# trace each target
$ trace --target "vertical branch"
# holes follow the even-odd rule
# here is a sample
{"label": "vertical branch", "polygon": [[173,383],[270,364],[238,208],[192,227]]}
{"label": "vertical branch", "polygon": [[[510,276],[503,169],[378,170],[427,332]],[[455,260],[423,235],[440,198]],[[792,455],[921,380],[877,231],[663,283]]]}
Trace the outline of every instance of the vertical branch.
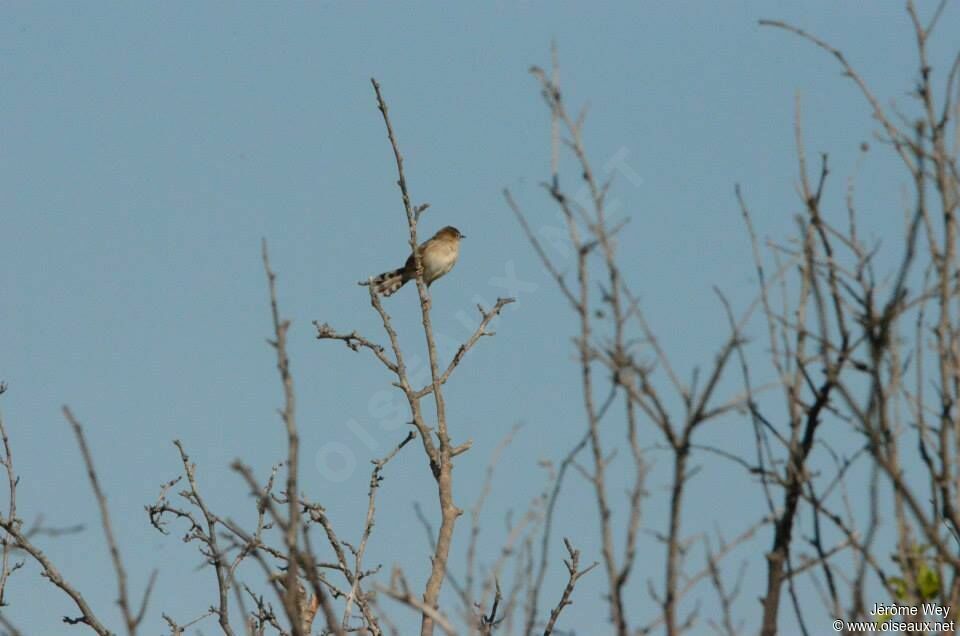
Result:
{"label": "vertical branch", "polygon": [[298,466],[299,440],[295,417],[295,395],[286,347],[286,337],[290,324],[290,320],[280,320],[276,292],[276,274],[271,270],[266,240],[262,242],[262,258],[268,282],[274,339],[268,341],[275,351],[277,358],[277,367],[281,380],[284,396],[284,406],[280,413],[286,429],[288,446],[286,491],[288,514],[284,531],[284,540],[288,555],[285,585],[284,606],[291,619],[293,633],[297,636],[301,635],[300,617],[302,613],[301,598],[297,593],[299,588],[298,573],[298,535],[300,524],[300,509],[298,497]]}
{"label": "vertical branch", "polygon": [[476,557],[476,549],[480,531],[480,520],[484,505],[491,492],[494,473],[503,453],[512,442],[521,425],[517,424],[504,436],[495,449],[487,465],[484,478],[479,496],[470,510],[471,527],[470,536],[465,559],[466,563],[466,570],[463,588],[463,599],[465,613],[469,615],[472,611],[475,597],[474,588]]}
{"label": "vertical branch", "polygon": [[[778,369],[793,368],[793,373],[783,379],[789,426],[789,438],[784,440],[787,456],[785,473],[780,480],[784,491],[782,508],[777,512],[772,549],[767,555],[767,589],[764,597],[761,635],[770,636],[776,634],[782,585],[786,582],[789,586],[799,625],[806,632],[792,580],[788,575],[796,515],[806,488],[815,500],[812,478],[807,466],[823,415],[831,406],[831,400],[852,352],[846,305],[842,297],[839,268],[831,240],[832,228],[828,227],[821,213],[821,200],[828,173],[827,155],[823,155],[820,174],[816,187],[812,186],[807,169],[798,98],[797,102],[795,131],[801,190],[809,221],[799,223],[802,236],[799,297],[796,302],[793,321],[794,343],[783,348],[784,361],[777,360],[774,350],[774,364]],[[811,368],[815,363],[826,377],[818,386],[813,380]],[[815,327],[808,326],[808,304],[812,298]],[[807,354],[808,340],[817,345],[817,354]],[[815,524],[818,529],[819,515],[815,513]],[[854,241],[846,241],[847,246],[855,246]],[[833,312],[827,311],[828,302]]]}
{"label": "vertical branch", "polygon": [[[580,120],[574,121],[567,113],[556,79],[559,73],[555,49],[552,54],[553,71],[550,77],[541,69],[534,67],[533,72],[542,84],[542,92],[551,112],[551,149],[559,146],[560,122],[571,138],[570,145],[580,164],[582,176],[590,193],[594,217],[588,224],[596,240],[585,242],[581,238],[573,208],[575,204],[560,190],[558,173],[554,172],[551,183],[546,186],[550,195],[563,212],[571,242],[577,254],[577,287],[568,294],[578,315],[579,333],[576,342],[589,445],[593,462],[593,471],[590,478],[598,508],[603,559],[607,575],[611,620],[618,636],[625,636],[629,630],[621,591],[630,570],[621,568],[616,555],[606,479],[606,460],[599,430],[600,418],[594,399],[595,392],[593,366],[597,357],[593,349],[594,330],[591,317],[590,274],[588,261],[591,250],[599,243],[604,249],[610,282],[606,295],[613,308],[619,339],[615,345],[615,356],[624,356],[622,333],[623,316],[619,302],[620,287],[618,270],[613,262],[613,251],[606,235],[603,195],[604,190],[596,182],[583,145]],[[639,514],[639,494],[636,498],[635,514],[631,513],[631,526]],[[627,546],[627,561],[632,560],[632,545]],[[554,269],[541,251],[541,256],[550,270]],[[558,169],[556,159],[551,159],[552,170]],[[628,540],[633,541],[636,532],[628,532]],[[632,417],[632,406],[628,410]]]}
{"label": "vertical branch", "polygon": [[[446,416],[442,387],[470,349],[484,336],[494,335],[486,329],[492,320],[498,316],[504,306],[513,302],[513,298],[498,298],[494,306],[488,310],[478,306],[481,316],[480,323],[472,336],[461,346],[442,372],[439,363],[430,314],[430,299],[422,271],[421,254],[418,249],[417,226],[420,216],[429,204],[414,206],[411,201],[403,166],[404,162],[389,115],[389,110],[378,82],[371,78],[372,84],[396,163],[399,187],[409,230],[409,246],[414,260],[422,324],[430,362],[431,378],[427,387],[414,387],[408,374],[397,333],[373,286],[367,286],[371,305],[379,316],[389,341],[392,357],[383,346],[374,343],[356,332],[340,333],[327,324],[314,321],[318,339],[343,341],[353,351],[368,350],[397,378],[393,385],[402,391],[408,403],[413,425],[419,435],[432,474],[437,484],[441,518],[440,527],[435,540],[429,528],[433,553],[430,573],[421,599],[413,598],[402,577],[394,577],[388,595],[421,613],[421,635],[432,634],[436,625],[448,632],[448,625],[437,603],[446,576],[455,523],[462,512],[453,502],[452,459],[470,449],[471,441],[456,446],[452,443]],[[365,532],[359,551],[354,552],[356,573],[351,574],[341,550],[334,546],[342,570],[351,584],[344,619],[348,615],[351,604],[364,598],[358,584],[360,561],[367,536]],[[431,395],[435,403],[436,426],[429,425],[424,415],[421,400]],[[372,528],[373,496],[375,489],[371,481],[367,531]],[[311,515],[323,516],[316,506],[310,506]],[[404,589],[398,590],[395,585],[403,581]],[[379,479],[379,470],[375,470],[374,480]],[[324,528],[331,537],[327,523]],[[416,435],[412,433],[404,443]],[[364,599],[362,609],[368,605]]]}
{"label": "vertical branch", "polygon": [[97,501],[101,517],[101,523],[106,539],[117,581],[118,593],[118,604],[121,610],[127,632],[132,636],[136,633],[139,624],[143,618],[156,573],[152,576],[144,595],[139,612],[134,612],[129,601],[127,587],[127,575],[115,536],[113,532],[105,495],[100,485],[91,453],[85,439],[81,424],[77,421],[68,407],[64,406],[63,413],[74,432],[83,457],[89,479]]}
{"label": "vertical branch", "polygon": [[[371,79],[378,105],[384,121],[397,166],[398,180],[409,230],[409,244],[416,268],[416,281],[420,303],[423,328],[427,346],[431,372],[432,392],[436,410],[438,447],[436,457],[431,459],[433,473],[438,486],[441,521],[430,573],[423,595],[423,605],[431,609],[436,608],[445,575],[456,519],[463,513],[453,502],[452,467],[453,448],[450,441],[441,386],[441,380],[433,331],[430,316],[430,298],[423,277],[423,270],[417,240],[417,222],[426,205],[413,207],[409,194],[403,167],[403,159],[389,118],[388,107],[382,95],[379,83],[375,79]],[[423,611],[421,625],[421,636],[431,636],[435,620],[432,612]],[[408,395],[412,410],[419,411],[419,399]]]}
{"label": "vertical branch", "polygon": [[569,555],[569,559],[565,559],[564,562],[568,571],[568,580],[558,604],[553,608],[543,633],[543,636],[550,636],[553,632],[557,621],[563,609],[567,606],[573,603],[571,597],[578,580],[599,564],[595,562],[586,568],[581,570],[579,564],[580,554],[579,550],[574,549],[568,539],[564,538],[564,543]]}
{"label": "vertical branch", "polygon": [[[407,435],[387,456],[373,461],[374,467],[371,476],[368,491],[368,507],[362,535],[358,548],[354,551],[354,564],[351,585],[343,615],[341,626],[346,630],[352,602],[356,602],[363,613],[373,636],[378,636],[381,632],[375,616],[370,609],[365,595],[359,586],[364,575],[362,565],[366,547],[375,523],[375,514],[376,494],[383,479],[382,472],[387,463],[409,442],[416,437],[416,431],[410,431]],[[345,571],[345,575],[350,579],[349,573]]]}
{"label": "vertical branch", "polygon": [[[3,456],[0,462],[5,470],[8,488],[8,510],[6,519],[12,523],[17,519],[16,504],[16,491],[19,480],[15,473],[11,446],[1,415],[0,417],[0,437],[2,437],[3,451]],[[11,553],[14,546],[10,539],[5,536],[2,540],[2,562],[0,562],[0,607],[6,606],[6,586],[11,574],[22,566],[22,562],[11,563]],[[0,395],[5,391],[6,385],[0,382]]]}
{"label": "vertical branch", "polygon": [[[200,494],[195,472],[197,468],[190,460],[180,440],[175,440],[174,444],[178,450],[190,488],[189,495],[190,501],[199,508],[207,527],[205,535],[199,535],[201,539],[206,542],[210,552],[205,555],[212,564],[217,579],[218,601],[216,612],[220,626],[225,636],[233,636],[233,631],[229,619],[228,591],[231,583],[229,570],[225,562],[223,553],[219,548],[217,536],[217,527],[218,519],[209,509]],[[262,524],[262,513],[260,518]]]}

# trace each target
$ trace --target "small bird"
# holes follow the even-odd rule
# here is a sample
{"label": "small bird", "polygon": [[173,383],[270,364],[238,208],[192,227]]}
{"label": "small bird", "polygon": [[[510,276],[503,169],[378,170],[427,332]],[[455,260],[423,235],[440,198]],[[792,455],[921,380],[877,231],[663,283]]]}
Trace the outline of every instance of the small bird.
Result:
{"label": "small bird", "polygon": [[[466,237],[454,226],[446,226],[440,230],[431,238],[421,244],[418,249],[423,270],[423,278],[428,287],[435,281],[450,271],[458,260],[460,240]],[[403,267],[392,271],[385,272],[373,278],[371,282],[375,292],[389,297],[407,282],[416,278],[416,262],[411,253]]]}

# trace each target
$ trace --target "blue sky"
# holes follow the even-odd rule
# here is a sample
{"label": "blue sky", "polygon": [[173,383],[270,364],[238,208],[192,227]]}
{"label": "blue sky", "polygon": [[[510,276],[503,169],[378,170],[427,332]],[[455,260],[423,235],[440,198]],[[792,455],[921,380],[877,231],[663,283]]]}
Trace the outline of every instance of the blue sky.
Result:
{"label": "blue sky", "polygon": [[[28,522],[41,513],[49,525],[88,524],[85,533],[42,543],[45,550],[109,618],[115,591],[79,453],[58,409],[67,403],[86,425],[135,590],[141,589],[152,567],[162,569],[146,632],[161,630],[160,610],[187,619],[211,602],[212,576],[195,574],[195,549],[150,529],[143,508],[180,468],[171,440],[181,438],[198,467],[205,494],[235,518],[249,515],[250,502],[228,463],[240,456],[263,475],[283,452],[279,386],[265,338],[271,329],[258,243],[269,240],[283,314],[293,319],[289,347],[298,391],[305,486],[349,537],[362,523],[369,458],[384,454],[403,434],[386,372],[371,358],[313,338],[312,319],[383,339],[359,279],[402,264],[407,240],[391,155],[369,83],[371,75],[381,80],[404,155],[413,197],[433,204],[422,220],[424,234],[451,223],[468,235],[458,267],[434,288],[434,324],[444,344],[467,338],[477,303],[512,293],[519,300],[464,362],[445,393],[455,439],[473,438],[474,448],[457,463],[457,498],[462,507],[474,500],[492,448],[517,423],[524,423],[495,480],[482,543],[492,559],[508,508],[522,509],[544,484],[534,458],[559,458],[580,434],[582,409],[571,340],[576,325],[501,199],[508,186],[539,228],[558,222],[538,183],[549,173],[548,116],[528,66],[548,63],[551,39],[559,45],[564,93],[573,104],[589,103],[586,144],[597,165],[622,165],[612,200],[630,222],[621,241],[626,274],[644,302],[648,317],[684,373],[710,360],[726,329],[713,284],[745,308],[757,287],[732,187],[742,183],[761,236],[784,237],[798,209],[793,131],[795,95],[801,94],[808,151],[829,151],[835,175],[827,193],[837,205],[873,128],[866,105],[828,56],[790,35],[756,26],[760,17],[782,18],[841,46],[882,98],[904,103],[913,77],[912,30],[900,3],[769,2],[653,3],[245,3],[5,3],[0,13],[0,376],[11,387],[0,403],[21,477],[18,507]],[[369,561],[403,565],[420,586],[428,551],[411,507],[416,500],[434,512],[433,487],[419,450],[410,446],[387,469]],[[744,494],[742,474],[708,461],[712,477],[695,479],[684,527],[691,533],[716,525],[732,536],[762,510],[760,497]],[[861,170],[859,193],[876,235],[899,236],[901,175],[883,151],[870,151]],[[31,633],[62,633],[69,603],[30,569],[11,581],[9,618]],[[559,530],[596,559],[598,543],[589,490],[572,480]],[[563,621],[580,634],[604,633],[594,620],[603,614],[599,573],[585,580]],[[637,622],[655,612],[644,582],[659,579],[659,548],[650,540],[629,592]],[[387,302],[412,356],[423,356],[413,291],[405,289]],[[738,613],[752,624],[763,571],[754,558]],[[655,469],[645,520],[652,531],[665,528],[665,498]],[[949,61],[948,36],[934,42],[935,72]],[[942,35],[960,28],[960,13],[950,6],[939,28]],[[466,524],[462,520],[454,551],[465,550]],[[331,452],[347,463],[328,466]]]}

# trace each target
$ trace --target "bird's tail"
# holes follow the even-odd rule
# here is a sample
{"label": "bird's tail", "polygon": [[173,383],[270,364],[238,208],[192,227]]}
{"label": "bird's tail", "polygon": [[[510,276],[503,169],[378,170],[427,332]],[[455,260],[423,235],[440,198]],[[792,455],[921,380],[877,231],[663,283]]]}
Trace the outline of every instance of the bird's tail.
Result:
{"label": "bird's tail", "polygon": [[404,275],[404,268],[400,268],[392,271],[385,272],[377,276],[371,281],[375,292],[386,297],[391,295],[401,288],[408,280]]}

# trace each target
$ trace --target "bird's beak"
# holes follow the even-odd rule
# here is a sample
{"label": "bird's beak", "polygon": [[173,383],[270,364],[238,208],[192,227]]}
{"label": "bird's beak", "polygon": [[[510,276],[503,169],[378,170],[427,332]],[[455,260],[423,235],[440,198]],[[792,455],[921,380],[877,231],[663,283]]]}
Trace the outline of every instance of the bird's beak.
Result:
{"label": "bird's beak", "polygon": [[462,235],[461,233],[460,238],[461,239],[467,238],[466,237],[466,235]]}

